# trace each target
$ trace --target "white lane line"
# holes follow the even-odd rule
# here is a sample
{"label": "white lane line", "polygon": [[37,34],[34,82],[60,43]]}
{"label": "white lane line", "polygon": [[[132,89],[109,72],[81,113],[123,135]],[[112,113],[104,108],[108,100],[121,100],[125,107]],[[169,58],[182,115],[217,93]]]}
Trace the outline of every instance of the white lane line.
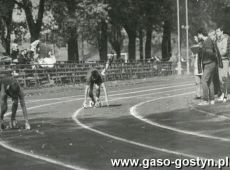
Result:
{"label": "white lane line", "polygon": [[[169,98],[178,97],[176,96],[181,96],[181,94],[177,95],[173,95],[165,97],[161,97],[156,99],[150,100],[143,102],[140,103],[130,108],[130,114],[136,118],[144,122],[149,124],[160,128],[165,129],[179,133],[200,137],[205,138],[219,140],[226,142],[229,142],[230,140],[230,139],[226,138],[219,137],[208,135],[207,135],[200,133],[191,131],[183,130],[176,128],[160,124],[156,122],[152,121],[148,120],[150,119],[145,118],[138,113],[137,111],[137,107],[139,107],[144,104],[157,101],[158,100]],[[190,94],[192,94],[191,92]]]}
{"label": "white lane line", "polygon": [[[78,99],[74,99],[63,101],[56,102],[40,105],[39,105],[27,108],[27,110],[32,110],[38,108],[49,106],[56,105],[56,104],[60,104],[70,102],[82,100],[85,98],[80,98]],[[12,115],[11,114],[11,112],[7,112],[4,116],[5,117]],[[23,110],[18,110],[18,112],[21,112]]]}
{"label": "white lane line", "polygon": [[[54,103],[45,104],[32,107],[31,107],[26,110],[29,110],[42,107],[49,106],[51,105],[63,103],[75,101],[84,100],[84,98],[76,98],[78,99],[73,99],[69,100],[56,102]],[[182,85],[172,86],[167,86],[159,88],[148,89],[147,91],[152,91],[161,90],[165,89],[179,87],[190,86],[193,84],[180,84]],[[134,92],[123,93],[110,95],[108,95],[112,97],[117,96],[131,94],[137,93],[146,92],[146,90],[143,91],[143,90]],[[12,113],[8,112],[3,116],[5,117],[11,115],[11,114]],[[144,96],[146,95],[137,95],[134,97]],[[150,93],[147,95],[151,95],[156,93]],[[22,110],[18,110],[18,112],[20,111]],[[127,98],[131,98],[129,97],[127,97]],[[181,89],[176,89],[179,90]],[[132,95],[131,97],[132,98]]]}
{"label": "white lane line", "polygon": [[[72,119],[76,122],[76,124],[90,131],[103,136],[110,138],[126,143],[134,145],[148,149],[149,149],[165,153],[172,154],[185,157],[191,158],[195,158],[200,157],[202,159],[206,159],[208,158],[201,157],[196,155],[188,154],[181,152],[170,150],[164,148],[156,147],[149,145],[137,142],[124,138],[113,135],[103,132],[99,130],[94,129],[80,122],[77,117],[84,108],[80,108],[72,115]],[[183,93],[179,95],[188,95],[193,93]],[[119,100],[123,99],[124,98],[120,98]]]}
{"label": "white lane line", "polygon": [[77,95],[73,96],[69,96],[59,97],[54,98],[42,99],[31,100],[27,102],[26,101],[26,105],[28,103],[33,103],[43,101],[47,101],[58,100],[62,100],[66,98],[80,97],[82,97],[82,95],[76,96]]}
{"label": "white lane line", "polygon": [[143,98],[144,96],[144,98],[148,96],[149,99],[151,95],[162,94],[163,94],[167,92],[177,92],[181,90],[186,90],[190,89],[190,90],[194,87],[186,87],[184,88],[176,89],[163,91],[152,93],[137,95],[125,97],[119,97],[108,101],[113,101],[127,99],[141,97],[142,100]]}
{"label": "white lane line", "polygon": [[[65,163],[52,159],[42,156],[30,153],[31,152],[24,151],[13,146],[7,143],[2,140],[0,140],[0,146],[1,146],[6,149],[10,150],[16,153],[22,154],[34,158],[48,162],[54,164],[66,167],[72,169],[80,169],[84,170],[80,167],[74,166],[73,165],[69,165]],[[79,99],[74,99],[65,101],[57,102],[46,104],[36,106],[28,108],[26,109],[30,110],[42,107],[54,105],[62,103],[71,102],[81,100],[85,98],[81,98]],[[137,96],[132,96],[126,97],[115,99],[116,100],[124,99],[127,98],[131,98],[135,97],[146,96],[147,95],[136,95]],[[187,87],[185,88],[181,88],[177,90],[168,90],[171,91],[176,91],[186,89],[193,88],[191,87]],[[146,94],[149,95],[163,93],[167,92],[169,91],[165,91],[163,92],[154,93]],[[111,95],[113,96],[117,96],[117,94],[115,95]],[[8,116],[11,114],[7,113]],[[185,85],[183,86],[187,86],[189,85]],[[165,88],[161,88],[159,89],[163,89]],[[167,86],[166,88],[168,88]],[[120,95],[122,95],[121,93]]]}
{"label": "white lane line", "polygon": [[[68,164],[54,159],[48,158],[43,156],[30,153],[30,152],[19,149],[5,142],[1,139],[0,140],[0,146],[2,146],[4,148],[14,152],[17,153],[24,155],[29,156],[33,158],[48,162],[56,165],[71,169],[78,170],[87,170],[80,167]],[[73,100],[68,100],[63,102],[57,102],[46,104],[36,106],[28,108],[26,109],[29,110],[30,110],[38,108],[47,106],[54,105],[61,103],[71,102],[76,101],[81,99],[75,99]],[[8,113],[4,116],[8,116],[12,113]]]}
{"label": "white lane line", "polygon": [[190,105],[190,106],[192,109],[201,113],[204,113],[210,116],[212,116],[222,118],[226,120],[230,120],[230,117],[228,117],[224,115],[218,115],[214,113],[207,111],[199,109],[195,107],[191,104]]}
{"label": "white lane line", "polygon": [[[172,92],[176,91],[190,89],[194,87],[187,87],[185,88],[176,89],[172,90],[168,90],[161,92],[157,92],[145,94],[131,96],[123,97],[119,97],[115,99],[111,100],[108,101],[113,101],[117,100],[126,99],[137,97],[144,97],[153,95],[157,94],[161,94],[167,92]],[[62,103],[74,102],[75,101],[83,100],[85,98],[81,98],[77,99],[74,99],[65,101],[57,102],[46,104],[36,106],[27,108],[27,110],[32,110],[38,108],[44,107],[46,106],[50,106]],[[11,112],[7,112],[4,116],[5,117],[10,116],[11,114]],[[114,97],[112,96],[117,96],[117,94],[115,95],[110,95],[110,96]],[[20,112],[23,110],[18,110],[18,112]]]}
{"label": "white lane line", "polygon": [[85,168],[81,168],[81,167],[68,164],[46,157],[38,155],[18,149],[14,147],[13,147],[1,140],[0,141],[0,145],[6,149],[10,150],[10,151],[24,155],[40,160],[56,165],[71,169],[76,170],[86,170]]}
{"label": "white lane line", "polygon": [[[46,99],[39,99],[31,100],[28,102],[25,103],[31,103],[43,101],[57,100],[61,100],[66,98],[81,97],[85,97],[82,95],[74,95],[72,96],[68,96],[58,97]],[[140,89],[145,89],[150,87],[151,88],[162,87],[162,84],[156,84],[158,85],[148,86],[135,88],[125,89],[120,90],[110,91],[110,95],[112,93],[122,92],[123,91],[128,91]],[[184,84],[178,83],[173,84],[173,87],[180,85],[187,84],[192,85],[195,83],[187,82],[182,83]],[[171,87],[169,86],[164,86],[167,87]],[[149,90],[148,88],[147,90]]]}

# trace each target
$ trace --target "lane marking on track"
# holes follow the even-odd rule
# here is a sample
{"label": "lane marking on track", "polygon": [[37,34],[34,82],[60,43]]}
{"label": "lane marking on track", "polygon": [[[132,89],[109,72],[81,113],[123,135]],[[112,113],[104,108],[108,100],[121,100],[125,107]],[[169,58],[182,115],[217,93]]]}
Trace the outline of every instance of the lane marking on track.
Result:
{"label": "lane marking on track", "polygon": [[[154,88],[146,90],[142,91],[144,90],[134,92],[130,92],[117,94],[110,95],[108,95],[112,97],[116,96],[125,95],[138,93],[150,91],[163,90],[163,89],[174,88],[188,86],[192,86],[192,84],[181,84],[179,85],[167,86],[159,88]],[[76,98],[78,99],[73,99],[64,101],[60,101],[58,102],[45,104],[32,107],[26,109],[29,110],[38,108],[52,105],[57,104],[71,102],[75,101],[84,100],[84,98]],[[12,114],[9,112],[8,112],[3,116],[6,117],[10,115]],[[147,95],[151,95],[156,93],[150,93]],[[138,95],[135,97],[144,96],[142,95]],[[18,110],[18,112],[20,111],[22,110]]]}
{"label": "lane marking on track", "polygon": [[[84,169],[80,167],[67,164],[60,161],[49,158],[39,155],[33,154],[27,151],[25,151],[21,149],[15,148],[17,147],[12,146],[1,139],[0,140],[0,146],[13,152],[28,156],[33,158],[37,159],[50,163],[60,166],[76,170],[84,170]],[[28,108],[26,109],[29,110],[30,110],[42,107],[54,105],[62,103],[71,102],[81,100],[85,98],[80,98],[78,99],[74,99],[65,101],[57,102],[46,104],[36,106]],[[142,96],[147,96],[145,95],[135,95],[137,96],[132,96],[115,99],[118,100],[126,98],[130,98]],[[163,91],[165,92],[153,93],[148,94],[146,95],[151,95],[156,94],[168,92],[169,91]],[[169,87],[157,88],[160,89],[164,89],[171,88],[171,86]],[[191,87],[185,87],[187,88],[182,88],[178,90],[186,89],[193,88]],[[184,86],[188,86],[188,84],[184,84],[186,85],[182,85],[179,87]],[[110,95],[113,96],[117,96],[118,94],[114,95]],[[7,113],[8,117],[10,114],[11,113]],[[177,91],[175,90],[170,90],[173,91]],[[124,94],[119,94],[122,95]],[[127,94],[126,92],[125,94]]]}
{"label": "lane marking on track", "polygon": [[[165,153],[172,154],[180,156],[182,156],[190,158],[195,158],[200,157],[202,159],[206,159],[208,158],[201,157],[196,155],[188,154],[181,152],[170,150],[164,148],[156,147],[149,145],[137,142],[124,138],[113,135],[103,132],[99,130],[97,130],[86,125],[80,122],[77,117],[84,108],[79,108],[74,114],[73,112],[72,118],[76,123],[77,125],[97,134],[110,138],[126,143],[137,146],[142,147],[144,148],[153,150]],[[180,96],[194,94],[190,92],[188,93],[184,93],[177,95]],[[124,98],[119,98],[121,99],[115,99],[117,100],[121,100]],[[112,99],[111,101],[113,101]]]}
{"label": "lane marking on track", "polygon": [[170,96],[157,98],[157,99],[150,100],[143,102],[140,103],[130,108],[130,114],[136,118],[146,123],[160,128],[165,129],[179,133],[200,137],[205,138],[219,140],[226,142],[229,142],[230,140],[229,138],[216,137],[216,136],[207,135],[196,132],[185,130],[183,130],[176,128],[165,125],[163,125],[145,118],[142,116],[137,112],[137,108],[144,104],[157,101],[158,100],[166,99],[167,98],[171,98],[176,97],[181,95],[172,95]]}
{"label": "lane marking on track", "polygon": [[13,147],[1,140],[0,139],[0,144],[2,147],[11,151],[17,153],[24,155],[40,160],[56,165],[66,168],[76,170],[87,170],[87,169],[79,167],[80,166],[76,166],[64,163],[57,160],[56,160],[46,157],[38,155],[18,149],[14,147]]}
{"label": "lane marking on track", "polygon": [[192,109],[201,113],[204,113],[210,116],[218,117],[222,118],[226,120],[230,120],[230,117],[223,115],[218,115],[214,113],[200,109],[199,109],[195,107],[191,104],[190,105],[191,109]]}
{"label": "lane marking on track", "polygon": [[[43,101],[57,100],[61,100],[66,98],[81,97],[81,98],[85,96],[83,95],[74,95],[72,96],[68,96],[58,97],[46,99],[39,99],[31,100],[28,102],[26,102],[26,104],[29,103],[31,103]],[[123,91],[128,91],[140,89],[151,88],[162,87],[162,84],[156,84],[158,85],[149,86],[141,87],[126,89],[118,90],[114,91],[110,91],[110,95],[112,93],[122,92]],[[186,84],[184,83],[191,85],[195,84],[191,82],[185,82],[182,84]],[[181,85],[181,83],[177,83],[173,84],[174,86],[177,85]],[[167,87],[171,87],[169,86],[164,86]]]}
{"label": "lane marking on track", "polygon": [[[116,99],[118,100],[123,99],[127,99],[137,97],[143,97],[152,95],[157,94],[161,94],[167,92],[172,92],[181,90],[190,89],[194,87],[187,87],[185,88],[176,89],[172,90],[168,90],[161,92],[157,92],[146,94],[137,95],[124,97],[118,98]],[[50,106],[62,103],[66,103],[71,102],[83,100],[85,98],[81,98],[77,99],[74,99],[65,101],[57,102],[46,104],[35,106],[27,108],[27,110],[31,110],[47,106]],[[5,117],[10,116],[11,114],[11,112],[7,112],[4,116]],[[118,96],[118,94],[114,95],[109,95],[113,97],[115,96]],[[20,112],[23,110],[18,110],[18,112]],[[109,101],[113,101],[115,100],[111,100]]]}

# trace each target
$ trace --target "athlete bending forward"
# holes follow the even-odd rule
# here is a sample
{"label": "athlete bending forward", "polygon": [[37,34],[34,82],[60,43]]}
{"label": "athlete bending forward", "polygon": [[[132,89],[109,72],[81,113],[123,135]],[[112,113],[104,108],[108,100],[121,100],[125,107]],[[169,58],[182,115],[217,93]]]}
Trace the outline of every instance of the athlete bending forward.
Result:
{"label": "athlete bending forward", "polygon": [[12,98],[13,103],[12,104],[12,112],[10,124],[10,128],[16,128],[16,119],[15,121],[16,114],[18,107],[18,101],[19,99],[20,103],[25,121],[25,129],[30,129],[30,125],[28,121],[28,118],[27,111],[24,98],[24,94],[17,80],[11,77],[3,77],[1,78],[0,79],[0,85],[1,91],[0,96],[1,100],[1,115],[0,126],[0,130],[4,129],[3,118],[4,120],[4,114],[6,113],[8,104],[7,103],[7,99],[8,97]]}

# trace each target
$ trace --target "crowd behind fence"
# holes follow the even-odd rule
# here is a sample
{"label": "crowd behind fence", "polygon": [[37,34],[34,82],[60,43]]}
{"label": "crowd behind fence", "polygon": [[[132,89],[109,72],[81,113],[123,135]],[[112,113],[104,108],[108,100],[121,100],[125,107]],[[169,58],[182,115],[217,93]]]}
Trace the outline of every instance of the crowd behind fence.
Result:
{"label": "crowd behind fence", "polygon": [[[40,87],[47,84],[60,85],[71,84],[84,83],[86,75],[89,69],[94,68],[101,70],[105,67],[105,63],[99,62],[101,63],[71,63],[61,62],[56,64],[51,68],[42,68],[36,65],[33,69],[30,65],[12,65],[4,64],[0,65],[1,70],[1,74],[9,75],[13,73],[11,72],[17,73],[13,75],[20,83],[23,87]],[[176,63],[168,62],[155,62],[151,63],[145,62],[137,62],[133,63],[112,63],[108,70],[106,74],[106,81],[123,80],[134,79],[155,77],[156,76],[163,76],[176,74]]]}

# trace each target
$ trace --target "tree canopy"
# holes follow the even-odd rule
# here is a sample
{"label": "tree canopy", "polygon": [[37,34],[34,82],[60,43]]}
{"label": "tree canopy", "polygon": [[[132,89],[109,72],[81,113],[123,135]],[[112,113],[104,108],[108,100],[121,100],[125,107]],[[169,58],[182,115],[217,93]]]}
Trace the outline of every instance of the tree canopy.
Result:
{"label": "tree canopy", "polygon": [[[173,50],[171,46],[173,34],[177,34],[176,13],[177,15],[176,0],[153,0],[155,1],[146,0],[83,0],[0,0],[0,28],[1,41],[8,54],[10,53],[10,35],[15,27],[20,26],[20,23],[13,26],[12,15],[12,11],[17,8],[24,13],[26,20],[26,28],[30,34],[30,40],[33,41],[40,38],[42,34],[55,34],[63,38],[55,40],[68,44],[68,61],[79,62],[79,40],[81,39],[98,48],[101,60],[106,60],[108,51],[108,43],[117,54],[118,58],[126,42],[128,42],[127,49],[129,56],[129,60],[136,60],[137,56],[136,52],[139,50],[141,60],[145,56],[146,60],[152,56],[153,38],[154,40],[153,31],[161,35],[161,49],[162,59],[166,60],[170,59]],[[230,23],[228,19],[230,15],[230,0],[188,0],[189,26],[190,40],[199,27],[206,28],[219,25],[223,25],[228,34],[230,31]],[[180,10],[181,26],[185,24],[185,0],[179,0],[180,4]]]}

